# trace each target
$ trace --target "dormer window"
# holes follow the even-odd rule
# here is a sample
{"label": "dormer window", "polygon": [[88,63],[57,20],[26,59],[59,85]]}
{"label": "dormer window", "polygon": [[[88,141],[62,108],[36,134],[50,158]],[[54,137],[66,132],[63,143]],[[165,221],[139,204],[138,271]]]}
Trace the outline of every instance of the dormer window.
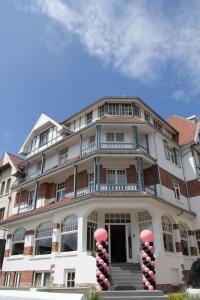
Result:
{"label": "dormer window", "polygon": [[93,116],[93,112],[92,111],[86,114],[86,123],[87,125],[91,123],[92,121]]}
{"label": "dormer window", "polygon": [[40,147],[46,144],[47,144],[48,140],[49,133],[49,129],[40,134],[40,138],[39,145]]}

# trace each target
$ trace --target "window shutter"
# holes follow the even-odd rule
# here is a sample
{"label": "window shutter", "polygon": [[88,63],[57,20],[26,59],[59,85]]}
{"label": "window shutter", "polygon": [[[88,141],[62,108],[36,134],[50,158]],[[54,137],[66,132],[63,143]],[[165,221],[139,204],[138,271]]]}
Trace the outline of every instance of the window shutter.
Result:
{"label": "window shutter", "polygon": [[166,140],[163,140],[164,148],[165,152],[165,156],[167,160],[170,160],[168,149],[168,145]]}

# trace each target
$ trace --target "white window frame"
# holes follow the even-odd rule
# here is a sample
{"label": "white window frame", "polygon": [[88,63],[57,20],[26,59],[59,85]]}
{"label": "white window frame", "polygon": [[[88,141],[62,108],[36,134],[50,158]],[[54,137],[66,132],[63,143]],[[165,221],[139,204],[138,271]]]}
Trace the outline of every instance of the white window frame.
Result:
{"label": "white window frame", "polygon": [[172,179],[173,188],[175,199],[179,201],[181,200],[180,186],[179,182],[175,179]]}
{"label": "white window frame", "polygon": [[[44,222],[39,225],[36,230],[35,239],[35,253],[36,253],[36,241],[40,240],[49,239],[51,238],[52,240],[53,232],[53,225],[51,221],[46,221],[48,222]],[[34,254],[37,255],[45,255],[45,254]]]}
{"label": "white window frame", "polygon": [[144,112],[145,121],[149,122],[150,124],[150,114],[146,112]]}
{"label": "white window frame", "polygon": [[[125,137],[124,132],[107,132],[106,135],[106,141],[110,143],[115,142],[119,143],[123,143],[125,139]],[[122,139],[120,138],[119,140],[119,137],[122,137]]]}
{"label": "white window frame", "polygon": [[41,147],[47,144],[49,139],[49,136],[50,128],[46,130],[41,133],[39,137],[39,147]]}
{"label": "white window frame", "polygon": [[59,154],[59,159],[58,164],[61,165],[65,163],[68,159],[68,148],[65,148],[61,150]]}
{"label": "white window frame", "polygon": [[[87,218],[87,250],[90,251],[96,250],[96,243],[94,237],[94,233],[97,228],[98,216],[97,212],[93,211]],[[88,232],[89,230],[89,234],[88,236]]]}
{"label": "white window frame", "polygon": [[[76,284],[76,270],[74,269],[65,269],[65,273],[64,271],[65,277],[64,281],[65,288],[75,288]],[[69,273],[71,278],[69,280],[68,277]],[[75,278],[71,279],[73,276],[74,273],[74,277]],[[69,286],[68,284],[69,282]]]}
{"label": "white window frame", "polygon": [[153,230],[152,229],[153,227],[152,222],[152,218],[148,211],[147,210],[143,210],[143,211],[138,212],[138,216],[139,232],[140,232],[145,229]]}
{"label": "white window frame", "polygon": [[[66,251],[69,252],[74,252],[78,250],[78,219],[76,215],[73,214],[66,217],[61,224],[61,240],[63,235],[69,235],[76,234],[77,238],[77,249],[72,251]],[[61,251],[62,243],[62,239],[60,242],[60,253]],[[64,224],[67,223],[67,226]]]}
{"label": "white window frame", "polygon": [[[65,198],[66,190],[66,181],[64,181],[57,184],[56,196],[56,200],[59,201],[63,200]],[[64,194],[64,197],[63,197],[59,199],[58,195],[62,195],[63,196]]]}
{"label": "white window frame", "polygon": [[3,285],[6,287],[10,287],[10,286],[11,272],[6,272],[5,284]]}
{"label": "white window frame", "polygon": [[20,286],[20,282],[21,274],[20,272],[15,272],[14,277],[13,287],[18,288]]}
{"label": "white window frame", "polygon": [[6,182],[5,192],[6,194],[9,193],[11,182],[11,178],[8,178]]}
{"label": "white window frame", "polygon": [[31,191],[29,191],[28,202],[28,206],[33,206],[34,200],[35,191],[33,190]]}
{"label": "white window frame", "polygon": [[[12,239],[12,248],[11,255],[16,255],[18,254],[13,254],[13,245],[20,243],[23,243],[25,246],[25,229],[22,227],[18,228],[17,228],[13,234]],[[24,250],[22,254],[20,254],[18,255],[23,255],[24,252]]]}
{"label": "white window frame", "polygon": [[[127,178],[126,169],[107,169],[107,184],[112,185],[126,185],[127,183]],[[112,175],[114,179],[114,183],[109,183],[108,181],[109,175]],[[125,179],[124,183],[121,183],[119,179],[121,174],[119,173],[123,173],[124,179]]]}
{"label": "white window frame", "polygon": [[0,196],[2,196],[4,194],[6,183],[6,181],[3,181],[1,184],[0,192]]}
{"label": "white window frame", "polygon": [[93,119],[93,111],[90,111],[90,112],[86,114],[86,125],[90,125],[88,124],[92,123]]}
{"label": "white window frame", "polygon": [[172,251],[165,249],[163,249],[167,252],[173,253],[175,248],[174,245],[173,230],[173,226],[171,221],[168,216],[165,216],[165,215],[161,217],[162,226],[163,238],[163,243],[164,241],[164,234],[171,237],[172,243],[173,248]]}
{"label": "white window frame", "polygon": [[94,146],[96,142],[96,138],[95,135],[93,135],[89,137],[89,141],[88,142],[89,146]]}
{"label": "white window frame", "polygon": [[180,236],[181,242],[182,240],[187,242],[187,245],[188,255],[184,254],[182,255],[189,256],[190,256],[189,242],[188,233],[187,229],[185,225],[181,223],[179,223]]}
{"label": "white window frame", "polygon": [[50,277],[51,272],[49,271],[37,271],[35,272],[34,273],[34,277],[33,286],[36,287],[35,283],[36,285],[36,274],[41,274],[41,285],[37,287],[39,288],[40,287],[44,287],[45,285],[44,284],[44,280],[45,274],[49,274]]}
{"label": "white window frame", "polygon": [[132,116],[133,115],[132,108],[132,104],[130,103],[122,103],[121,106],[121,115]]}

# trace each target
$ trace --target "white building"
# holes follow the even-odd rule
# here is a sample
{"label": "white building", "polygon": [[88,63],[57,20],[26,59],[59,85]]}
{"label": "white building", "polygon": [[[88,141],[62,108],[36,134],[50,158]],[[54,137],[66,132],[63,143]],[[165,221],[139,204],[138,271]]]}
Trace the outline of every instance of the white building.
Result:
{"label": "white building", "polygon": [[68,119],[60,123],[47,116],[42,114],[19,151],[26,158],[19,166],[24,173],[12,186],[12,194],[16,193],[12,204],[10,216],[0,223],[8,231],[2,277],[2,286],[42,286],[67,287],[91,285],[95,283],[95,259],[90,252],[95,249],[93,234],[97,227],[105,227],[109,233],[111,263],[118,262],[140,263],[140,244],[139,235],[141,230],[150,228],[154,234],[157,277],[157,283],[160,288],[176,284],[183,284],[183,278],[200,252],[200,221],[199,210],[200,206],[199,159],[199,121],[195,116],[189,119],[173,116],[168,123],[139,98],[129,97],[104,97]]}

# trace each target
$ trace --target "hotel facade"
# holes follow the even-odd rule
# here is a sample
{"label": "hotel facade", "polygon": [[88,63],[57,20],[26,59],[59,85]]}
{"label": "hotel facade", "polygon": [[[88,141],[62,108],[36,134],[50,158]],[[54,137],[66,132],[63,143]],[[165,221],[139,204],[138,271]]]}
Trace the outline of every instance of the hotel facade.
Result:
{"label": "hotel facade", "polygon": [[109,232],[109,250],[111,265],[118,263],[141,264],[139,233],[144,229],[152,229],[154,237],[157,283],[160,288],[182,284],[192,263],[200,256],[200,148],[199,119],[194,116],[187,118],[172,115],[167,122],[138,97],[104,97],[63,122],[59,122],[42,113],[19,151],[24,158],[17,166],[18,170],[10,191],[11,200],[9,214],[0,221],[1,229],[7,231],[7,236],[0,284],[7,287],[83,287],[95,284],[96,278],[96,262],[94,256],[95,245],[93,234],[96,229],[102,227]]}

